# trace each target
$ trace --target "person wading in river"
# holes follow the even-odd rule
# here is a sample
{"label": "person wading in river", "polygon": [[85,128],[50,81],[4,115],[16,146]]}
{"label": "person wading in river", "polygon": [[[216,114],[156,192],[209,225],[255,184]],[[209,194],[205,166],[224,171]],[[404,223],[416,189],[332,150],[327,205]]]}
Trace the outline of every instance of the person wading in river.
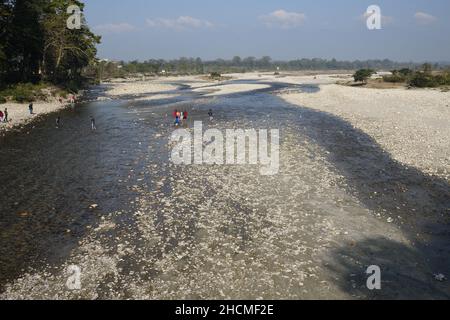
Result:
{"label": "person wading in river", "polygon": [[210,121],[213,121],[213,114],[212,109],[209,109],[208,116],[209,114]]}
{"label": "person wading in river", "polygon": [[186,111],[184,111],[183,114],[183,122],[186,127],[187,127],[188,112]]}
{"label": "person wading in river", "polygon": [[177,116],[179,120],[179,124],[182,124],[183,122],[183,112],[179,111],[177,112]]}
{"label": "person wading in river", "polygon": [[178,126],[179,122],[178,114],[178,110],[174,110],[173,114],[174,120],[175,118],[174,125],[177,126]]}
{"label": "person wading in river", "polygon": [[60,128],[61,119],[59,115],[56,119],[56,128],[60,129],[58,128]]}
{"label": "person wading in river", "polygon": [[92,131],[96,131],[96,127],[95,118],[94,119],[91,115],[90,120],[91,118],[91,129]]}

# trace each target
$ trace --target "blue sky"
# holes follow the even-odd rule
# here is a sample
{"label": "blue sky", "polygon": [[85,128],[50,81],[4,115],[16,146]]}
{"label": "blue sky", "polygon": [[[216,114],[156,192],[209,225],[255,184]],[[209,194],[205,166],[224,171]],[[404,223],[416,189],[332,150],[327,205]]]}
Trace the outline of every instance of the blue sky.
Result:
{"label": "blue sky", "polygon": [[[98,54],[104,58],[124,60],[159,58],[199,57],[203,59],[230,58],[236,55],[260,57],[266,55],[283,60],[299,58],[334,58],[342,60],[387,58],[399,61],[450,61],[450,0],[444,0],[261,0],[86,0],[85,12],[88,23],[95,32],[103,37]],[[369,5],[379,5],[382,13],[382,30],[367,30],[364,14]]]}

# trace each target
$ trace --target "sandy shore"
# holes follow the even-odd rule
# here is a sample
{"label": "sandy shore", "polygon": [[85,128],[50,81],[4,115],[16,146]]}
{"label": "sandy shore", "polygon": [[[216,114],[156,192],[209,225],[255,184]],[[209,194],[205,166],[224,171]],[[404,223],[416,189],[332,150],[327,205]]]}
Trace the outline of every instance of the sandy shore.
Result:
{"label": "sandy shore", "polygon": [[9,109],[8,110],[8,115],[9,123],[0,123],[0,133],[8,131],[26,124],[32,121],[38,117],[47,114],[52,113],[67,107],[67,102],[61,103],[56,99],[49,101],[39,101],[33,103],[33,114],[31,115],[28,108],[29,104],[15,103],[9,102],[5,104],[0,105],[0,109],[4,112],[5,108]]}
{"label": "sandy shore", "polygon": [[330,85],[320,85],[320,93],[304,93],[282,94],[281,97],[288,102],[297,105],[330,113],[340,117],[351,123],[355,127],[369,135],[387,151],[399,162],[419,168],[423,172],[443,177],[450,181],[450,93],[436,90],[377,89],[356,88],[332,84]]}
{"label": "sandy shore", "polygon": [[197,92],[206,93],[205,96],[218,96],[237,93],[242,93],[246,92],[261,89],[268,88],[271,86],[264,84],[226,84],[222,85],[209,86],[193,89]]}
{"label": "sandy shore", "polygon": [[117,97],[129,95],[154,94],[161,94],[166,91],[176,90],[177,86],[169,84],[164,83],[160,80],[151,80],[149,81],[138,81],[130,82],[126,81],[122,82],[116,82],[106,83],[109,87],[106,93],[107,96],[112,97]]}

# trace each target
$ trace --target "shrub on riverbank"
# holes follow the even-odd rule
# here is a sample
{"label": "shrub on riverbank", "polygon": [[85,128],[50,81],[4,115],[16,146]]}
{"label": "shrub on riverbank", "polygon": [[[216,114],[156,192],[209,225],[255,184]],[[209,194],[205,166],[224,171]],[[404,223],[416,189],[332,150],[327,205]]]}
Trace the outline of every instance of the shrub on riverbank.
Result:
{"label": "shrub on riverbank", "polygon": [[13,101],[20,103],[26,103],[35,101],[40,100],[47,100],[49,94],[56,96],[67,97],[67,90],[55,88],[55,87],[45,83],[34,84],[30,83],[20,83],[18,84],[9,86],[0,90],[0,103],[6,103],[8,100]]}
{"label": "shrub on riverbank", "polygon": [[221,74],[218,72],[213,72],[210,74],[210,78],[213,79],[219,79],[221,78]]}
{"label": "shrub on riverbank", "polygon": [[367,81],[372,75],[376,73],[374,70],[370,69],[361,69],[357,71],[356,71],[354,75],[353,76],[355,82],[360,82],[367,83]]}
{"label": "shrub on riverbank", "polygon": [[36,85],[29,83],[20,83],[22,84],[13,85],[8,87],[4,89],[0,92],[1,95],[15,101],[20,102],[29,102],[34,101],[36,96],[41,89],[40,85]]}
{"label": "shrub on riverbank", "polygon": [[441,71],[437,72],[433,72],[429,64],[424,64],[421,71],[414,71],[409,69],[393,70],[391,75],[383,76],[383,81],[391,83],[403,83],[407,84],[412,87],[423,88],[437,88],[435,87],[450,85],[450,71],[443,72]]}
{"label": "shrub on riverbank", "polygon": [[384,82],[395,83],[405,83],[407,81],[405,77],[397,75],[387,75],[382,77]]}
{"label": "shrub on riverbank", "polygon": [[414,74],[414,71],[410,69],[404,68],[405,69],[398,70],[394,70],[392,71],[392,75],[387,75],[382,77],[384,82],[395,83],[405,83],[409,81]]}
{"label": "shrub on riverbank", "polygon": [[409,82],[409,85],[413,87],[424,88],[434,88],[436,87],[450,85],[450,73],[448,72],[441,74],[434,75],[429,73],[421,72],[416,72]]}

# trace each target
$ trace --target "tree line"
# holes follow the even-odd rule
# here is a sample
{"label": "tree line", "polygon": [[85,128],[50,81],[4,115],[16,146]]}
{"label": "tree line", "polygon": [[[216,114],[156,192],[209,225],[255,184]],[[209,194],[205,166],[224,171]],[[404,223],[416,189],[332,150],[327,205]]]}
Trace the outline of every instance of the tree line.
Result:
{"label": "tree line", "polygon": [[[95,61],[97,52],[96,46],[100,41],[100,37],[93,34],[87,25],[82,15],[84,6],[83,2],[76,0],[0,0],[0,87],[20,83],[37,83],[44,81],[64,86],[77,87],[83,82],[83,70]],[[72,5],[76,5],[80,10],[81,23],[80,28],[72,29],[67,28],[67,20],[71,17],[71,13],[67,13],[67,8]]]}
{"label": "tree line", "polygon": [[[102,72],[103,78],[119,77],[137,73],[142,74],[200,74],[241,72],[260,71],[276,72],[281,71],[334,70],[349,70],[370,69],[381,70],[404,69],[404,68],[417,69],[422,65],[413,62],[405,63],[397,62],[386,59],[382,60],[369,60],[339,61],[335,59],[322,59],[318,58],[308,59],[299,59],[288,61],[277,61],[268,56],[260,58],[252,57],[243,58],[236,56],[231,59],[220,59],[204,61],[200,58],[183,58],[170,60],[158,59],[151,59],[144,61],[140,61],[136,60],[127,62],[123,61],[109,62],[104,61],[102,65]],[[438,69],[443,66],[436,64],[433,66]],[[95,73],[95,69],[91,72]]]}

